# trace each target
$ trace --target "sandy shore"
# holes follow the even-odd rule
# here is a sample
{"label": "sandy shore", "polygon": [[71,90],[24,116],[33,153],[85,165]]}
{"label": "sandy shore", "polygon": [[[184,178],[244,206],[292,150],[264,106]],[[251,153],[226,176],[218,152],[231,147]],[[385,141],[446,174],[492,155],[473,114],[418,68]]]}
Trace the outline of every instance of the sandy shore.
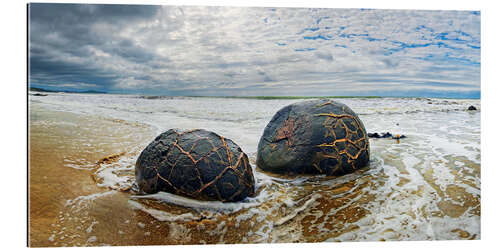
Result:
{"label": "sandy shore", "polygon": [[[363,119],[373,132],[398,121],[410,137],[397,143],[389,139],[371,140],[371,159],[369,168],[338,178],[328,178],[323,176],[289,179],[255,170],[257,197],[244,204],[201,204],[215,209],[199,209],[197,202],[181,200],[191,208],[175,205],[176,198],[169,194],[137,199],[131,187],[134,181],[134,162],[141,150],[160,132],[167,128],[204,127],[235,138],[249,151],[250,162],[255,166],[255,150],[262,128],[275,111],[259,101],[249,101],[248,106],[262,111],[246,114],[246,120],[232,119],[229,107],[240,107],[239,100],[178,99],[154,101],[118,96],[97,96],[62,95],[41,97],[30,104],[29,165],[29,246],[49,246],[152,245],[237,243],[415,240],[441,240],[480,239],[480,165],[479,142],[479,113],[455,112],[415,112],[381,115],[365,115]],[[373,105],[372,100],[358,100],[353,104],[370,107],[394,107],[409,100],[381,100]],[[424,108],[436,108],[424,101]],[[142,122],[149,122],[156,127],[145,126]],[[182,109],[178,112],[170,112],[177,107]],[[203,117],[207,112],[212,112],[210,117]],[[439,104],[443,107],[447,109],[449,104]],[[54,111],[63,109],[76,112]]]}
{"label": "sandy shore", "polygon": [[[144,238],[144,232],[135,226],[141,219],[148,223],[151,218],[134,216],[133,211],[128,208],[127,200],[128,194],[98,187],[92,177],[92,173],[96,162],[108,155],[131,151],[141,141],[152,136],[151,131],[147,126],[127,123],[119,120],[101,120],[95,117],[88,117],[69,113],[49,111],[32,105],[31,110],[29,138],[29,245],[33,247],[52,246],[72,246],[108,244],[115,245],[141,244],[141,238]],[[99,197],[102,193],[106,194],[98,199],[97,203],[90,206],[84,202],[91,201],[94,197]],[[81,206],[74,210],[68,205],[79,201]],[[119,225],[128,219],[130,225]],[[125,234],[119,234],[118,230],[124,230]],[[95,147],[96,142],[100,147]]]}
{"label": "sandy shore", "polygon": [[[330,237],[351,231],[357,228],[345,222],[356,222],[365,215],[365,210],[352,201],[367,184],[358,187],[354,180],[330,187],[319,185],[306,185],[304,189],[292,191],[298,196],[292,199],[288,196],[291,190],[289,185],[272,185],[271,190],[265,191],[259,208],[265,210],[246,209],[229,214],[215,212],[207,213],[197,213],[190,209],[149,199],[131,199],[132,192],[98,187],[94,174],[98,163],[111,164],[128,152],[137,153],[136,145],[152,139],[151,130],[146,126],[128,123],[120,120],[105,120],[95,117],[46,110],[35,107],[31,110],[39,117],[32,117],[30,128],[29,242],[31,247],[56,246],[142,245],[202,244],[268,242],[314,242],[326,240]],[[334,231],[329,234],[317,236],[319,219]],[[328,212],[336,207],[343,207],[339,213],[328,221],[324,221],[326,217],[321,215]],[[333,201],[328,199],[328,195],[340,195],[350,193],[341,199]],[[141,134],[135,140],[123,140],[129,137],[130,133]],[[315,202],[319,202],[318,207],[310,206]]]}

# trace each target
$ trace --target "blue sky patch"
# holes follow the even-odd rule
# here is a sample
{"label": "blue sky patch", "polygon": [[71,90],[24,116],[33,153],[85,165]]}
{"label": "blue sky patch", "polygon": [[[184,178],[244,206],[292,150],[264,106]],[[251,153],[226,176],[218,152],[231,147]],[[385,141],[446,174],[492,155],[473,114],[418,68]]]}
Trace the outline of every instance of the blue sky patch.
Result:
{"label": "blue sky patch", "polygon": [[300,52],[306,51],[310,51],[317,50],[316,48],[302,48],[298,49],[295,49],[295,51]]}

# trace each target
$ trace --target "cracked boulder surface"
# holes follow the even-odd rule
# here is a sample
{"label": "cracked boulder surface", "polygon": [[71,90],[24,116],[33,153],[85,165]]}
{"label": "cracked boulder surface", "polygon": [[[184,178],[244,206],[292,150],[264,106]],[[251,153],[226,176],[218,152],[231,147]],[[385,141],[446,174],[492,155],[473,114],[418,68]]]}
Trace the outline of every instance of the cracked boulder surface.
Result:
{"label": "cracked boulder surface", "polygon": [[276,113],[266,127],[259,142],[257,156],[257,167],[265,171],[289,175],[304,174],[324,174],[330,176],[338,176],[354,172],[357,169],[365,167],[369,161],[369,140],[364,125],[356,114],[347,105],[327,99],[294,103],[284,107]]}
{"label": "cracked boulder surface", "polygon": [[141,191],[148,193],[154,193],[162,191],[184,196],[200,200],[239,201],[255,194],[255,184],[253,173],[247,155],[231,140],[212,132],[201,129],[186,131],[181,131],[177,129],[171,129],[159,135],[143,150],[137,160],[135,169],[136,181]]}

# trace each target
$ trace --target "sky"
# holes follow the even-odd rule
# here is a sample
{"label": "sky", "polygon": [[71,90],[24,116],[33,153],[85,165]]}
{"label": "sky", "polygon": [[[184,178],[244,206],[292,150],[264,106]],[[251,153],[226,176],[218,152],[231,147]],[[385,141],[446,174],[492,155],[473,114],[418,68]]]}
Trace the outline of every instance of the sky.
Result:
{"label": "sky", "polygon": [[71,90],[78,91],[93,90],[120,93],[155,95],[250,96],[262,95],[283,96],[410,96],[464,98],[480,98],[480,52],[481,48],[480,11],[454,11],[306,8],[220,7],[130,5],[45,4],[38,3],[29,5],[29,86],[58,90]]}

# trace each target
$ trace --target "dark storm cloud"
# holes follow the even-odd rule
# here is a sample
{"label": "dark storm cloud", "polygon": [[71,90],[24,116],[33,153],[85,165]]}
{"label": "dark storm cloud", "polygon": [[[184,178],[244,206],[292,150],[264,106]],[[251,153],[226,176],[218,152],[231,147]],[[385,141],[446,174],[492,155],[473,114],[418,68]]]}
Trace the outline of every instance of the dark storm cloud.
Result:
{"label": "dark storm cloud", "polygon": [[84,82],[100,84],[105,84],[110,81],[115,77],[114,75],[101,70],[97,68],[93,68],[89,66],[83,67],[79,64],[64,63],[45,60],[41,57],[33,57],[31,60],[31,64],[37,67],[31,67],[31,72],[32,76],[36,76],[38,79],[42,79],[49,83],[54,80],[58,82],[64,83],[76,81],[77,82]]}
{"label": "dark storm cloud", "polygon": [[[49,85],[56,84],[77,83],[73,86],[78,87],[78,83],[96,84],[98,89],[107,89],[117,77],[115,72],[104,69],[98,64],[94,64],[92,58],[96,52],[91,48],[99,48],[103,53],[107,53],[121,57],[125,60],[141,63],[151,61],[154,55],[133,43],[130,39],[117,36],[115,32],[119,32],[131,23],[148,19],[155,15],[158,10],[159,6],[121,5],[97,5],[75,4],[48,4],[34,3],[29,5],[30,11],[30,31],[29,35],[30,45],[30,82]],[[107,32],[98,32],[92,28],[96,25],[101,25],[107,28]]]}
{"label": "dark storm cloud", "polygon": [[118,56],[130,61],[140,63],[144,63],[152,61],[154,59],[155,55],[139,47],[134,45],[133,42],[127,39],[124,39],[118,42],[116,46],[109,47],[105,46],[104,51]]}
{"label": "dark storm cloud", "polygon": [[78,48],[87,45],[102,45],[114,43],[119,44],[127,41],[117,41],[109,40],[112,38],[118,38],[112,33],[99,33],[92,29],[92,25],[99,24],[107,25],[112,29],[108,31],[119,31],[129,24],[142,19],[148,19],[155,14],[158,8],[157,6],[123,5],[98,5],[76,4],[39,4],[35,3],[30,5],[30,41],[33,46],[43,42],[45,45],[58,46],[66,51],[74,51],[78,53]]}

